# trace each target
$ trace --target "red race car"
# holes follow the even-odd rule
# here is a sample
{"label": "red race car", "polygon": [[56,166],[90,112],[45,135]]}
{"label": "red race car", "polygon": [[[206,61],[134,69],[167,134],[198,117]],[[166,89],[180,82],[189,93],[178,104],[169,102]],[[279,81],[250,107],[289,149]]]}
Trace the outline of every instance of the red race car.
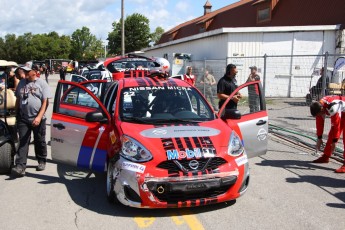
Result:
{"label": "red race car", "polygon": [[[51,135],[52,157],[55,161],[97,171],[107,172],[107,195],[109,200],[133,207],[142,208],[161,208],[198,206],[212,204],[236,199],[246,191],[250,179],[248,158],[265,154],[267,149],[268,119],[264,99],[259,82],[246,83],[238,88],[234,94],[239,91],[243,96],[237,110],[228,110],[222,107],[217,115],[200,92],[193,86],[181,80],[172,78],[158,78],[150,75],[142,77],[135,73],[130,77],[124,77],[112,82],[97,80],[79,83],[59,81],[56,91],[51,126]],[[259,111],[249,112],[247,92],[249,84],[258,86],[260,100]],[[153,67],[158,63],[148,63]],[[116,58],[117,63],[122,58]]]}

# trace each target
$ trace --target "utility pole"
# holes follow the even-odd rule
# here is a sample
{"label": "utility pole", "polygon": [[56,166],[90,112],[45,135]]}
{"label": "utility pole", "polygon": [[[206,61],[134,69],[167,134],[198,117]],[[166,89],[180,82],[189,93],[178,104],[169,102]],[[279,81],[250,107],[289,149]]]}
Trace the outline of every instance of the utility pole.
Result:
{"label": "utility pole", "polygon": [[124,0],[121,0],[121,19],[122,23],[121,36],[121,44],[122,56],[126,55],[125,54],[125,45],[124,38],[125,40],[124,25]]}

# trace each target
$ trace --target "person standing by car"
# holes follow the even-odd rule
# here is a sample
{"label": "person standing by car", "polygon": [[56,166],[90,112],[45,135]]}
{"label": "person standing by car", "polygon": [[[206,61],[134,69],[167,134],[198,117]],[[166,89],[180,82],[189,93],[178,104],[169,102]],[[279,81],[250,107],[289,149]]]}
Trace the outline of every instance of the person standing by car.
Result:
{"label": "person standing by car", "polygon": [[19,80],[15,75],[15,68],[11,68],[9,69],[8,69],[7,73],[6,73],[8,77],[7,88],[13,90],[14,92],[19,82]]}
{"label": "person standing by car", "polygon": [[34,135],[34,144],[35,154],[38,161],[37,171],[43,171],[45,168],[47,155],[46,134],[46,120],[45,113],[48,106],[48,100],[51,96],[50,88],[45,80],[37,77],[37,73],[39,70],[36,65],[31,68],[27,67],[21,67],[25,72],[26,78],[21,80],[19,83],[15,93],[17,98],[16,103],[17,123],[19,138],[19,145],[15,161],[16,165],[12,170],[12,174],[15,176],[24,176],[25,172],[29,147],[32,131]]}
{"label": "person standing by car", "polygon": [[186,70],[186,74],[184,74],[184,81],[188,82],[189,83],[194,86],[195,84],[195,77],[192,73],[192,68],[191,66],[187,66]]}
{"label": "person standing by car", "polygon": [[[315,86],[313,86],[310,90],[310,92],[312,96],[312,98],[319,98],[320,100],[322,94],[322,90],[323,80],[325,77],[326,84],[326,88],[327,88],[329,83],[329,79],[327,75],[324,71],[324,67],[323,66],[320,70],[320,77],[317,82]],[[324,93],[327,95],[327,92]]]}
{"label": "person standing by car", "polygon": [[[236,65],[232,64],[228,64],[226,68],[226,71],[223,77],[218,81],[217,88],[217,95],[219,99],[219,109],[222,109],[221,108],[225,102],[236,88],[238,88],[238,86],[236,78],[237,70]],[[238,92],[237,94],[233,96],[226,106],[226,109],[237,109],[237,104],[242,97],[242,95]]]}
{"label": "person standing by car", "polygon": [[46,82],[49,83],[48,81],[49,73],[50,73],[49,66],[43,65],[44,72],[45,76]]}
{"label": "person standing by car", "polygon": [[344,160],[343,164],[340,168],[335,170],[336,173],[345,173],[345,110],[345,96],[324,96],[321,100],[317,102],[313,102],[310,106],[310,111],[312,116],[316,117],[316,133],[318,138],[316,146],[316,150],[320,150],[321,145],[323,144],[322,137],[324,129],[324,124],[326,115],[331,117],[331,128],[329,132],[328,139],[325,146],[323,155],[317,159],[312,162],[315,163],[328,163],[332,153],[334,152],[337,143],[340,137],[341,133],[343,134],[344,156]]}
{"label": "person standing by car", "polygon": [[65,80],[65,74],[66,76],[65,68],[62,66],[60,66],[59,72],[60,76],[60,80]]}
{"label": "person standing by car", "polygon": [[25,72],[21,67],[17,67],[19,68],[16,68],[14,72],[16,76],[19,81],[18,83],[19,85],[20,80],[25,79]]}
{"label": "person standing by car", "polygon": [[[260,105],[259,90],[258,85],[249,85],[248,88],[249,106],[251,114],[252,112],[260,111]],[[246,82],[251,82],[260,80],[260,76],[257,73],[257,68],[256,66],[252,66],[248,68],[250,68],[251,72]]]}
{"label": "person standing by car", "polygon": [[203,78],[200,82],[202,84],[204,84],[205,92],[205,97],[210,101],[212,105],[215,110],[217,109],[214,99],[213,90],[213,85],[217,84],[216,83],[216,81],[213,75],[209,74],[209,71],[207,70],[205,70],[205,74]]}

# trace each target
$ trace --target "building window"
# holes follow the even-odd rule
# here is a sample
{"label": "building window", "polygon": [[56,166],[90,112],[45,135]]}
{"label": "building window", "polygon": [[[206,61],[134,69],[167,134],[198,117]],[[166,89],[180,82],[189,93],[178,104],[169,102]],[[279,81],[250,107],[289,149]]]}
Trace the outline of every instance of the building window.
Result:
{"label": "building window", "polygon": [[258,23],[268,21],[271,19],[271,11],[269,7],[268,8],[260,9],[258,9],[257,16]]}

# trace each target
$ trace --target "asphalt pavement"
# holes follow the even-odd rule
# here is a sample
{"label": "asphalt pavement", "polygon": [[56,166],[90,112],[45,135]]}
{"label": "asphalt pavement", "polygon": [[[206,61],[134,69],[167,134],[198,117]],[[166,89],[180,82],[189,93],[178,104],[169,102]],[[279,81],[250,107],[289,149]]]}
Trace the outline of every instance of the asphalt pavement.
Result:
{"label": "asphalt pavement", "polygon": [[[8,175],[0,175],[0,217],[1,229],[94,229],[265,229],[323,229],[341,230],[345,228],[345,174],[334,174],[334,169],[340,166],[340,162],[332,161],[327,164],[312,164],[311,161],[316,158],[309,153],[293,147],[281,140],[270,137],[267,154],[263,156],[249,159],[251,178],[248,190],[243,196],[235,201],[209,206],[185,209],[175,209],[159,210],[130,208],[120,205],[110,205],[106,199],[105,182],[105,175],[92,173],[52,162],[50,144],[48,148],[48,163],[45,171],[38,172],[35,168],[37,164],[34,158],[33,145],[30,145],[28,166],[25,177],[14,179]],[[47,140],[50,140],[50,123],[52,103],[51,101],[47,114]],[[54,93],[59,75],[52,75],[49,83]]]}

